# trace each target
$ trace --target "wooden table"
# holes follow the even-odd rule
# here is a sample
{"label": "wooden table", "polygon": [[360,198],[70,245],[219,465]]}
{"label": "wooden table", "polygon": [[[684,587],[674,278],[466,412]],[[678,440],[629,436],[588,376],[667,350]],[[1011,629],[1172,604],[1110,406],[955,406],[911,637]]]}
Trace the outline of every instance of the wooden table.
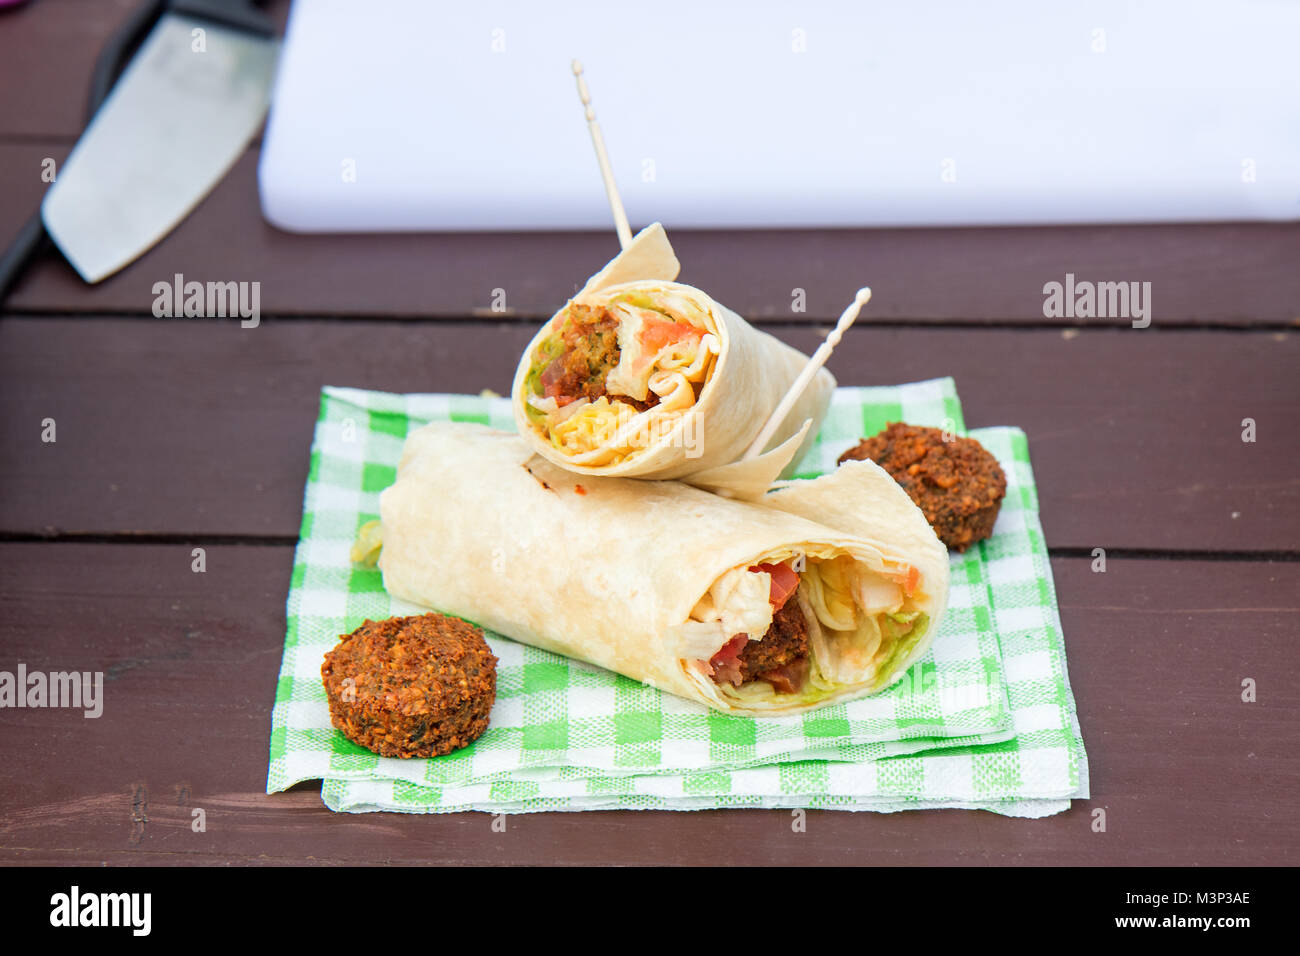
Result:
{"label": "wooden table", "polygon": [[[786,811],[584,813],[517,816],[498,834],[486,815],[342,815],[325,810],[315,784],[264,795],[270,715],[284,634],[284,610],[319,390],[325,383],[399,391],[506,392],[518,354],[536,325],[616,249],[612,234],[300,236],[274,230],[258,213],[255,144],[215,192],[162,245],[99,287],[86,287],[57,255],[35,265],[6,302],[0,324],[0,574],[0,668],[104,671],[106,708],[98,721],[58,709],[0,711],[0,861],[8,863],[813,863],[1294,864],[1300,854],[1300,673],[1297,635],[1300,395],[1300,227],[1292,224],[673,233],[684,276],[783,339],[809,350],[864,279],[876,290],[867,320],[849,334],[830,364],[841,384],[886,384],[952,374],[970,426],[1019,424],[1029,435],[1094,796],[1039,822],[963,810],[879,815],[811,812],[806,833],[793,833]],[[0,19],[0,230],[6,239],[40,202],[42,158],[63,160],[78,135],[90,68],[100,43],[131,7],[129,0],[43,0]],[[262,324],[250,330],[229,319],[153,319],[151,285],[178,272],[190,279],[260,281]],[[1081,279],[1151,281],[1153,322],[1044,319],[1042,286],[1071,272]],[[190,571],[194,546],[207,548],[206,573]],[[807,289],[807,312],[791,313],[792,289]],[[207,832],[191,832],[191,808],[206,809]],[[490,311],[495,288],[506,290],[508,312]],[[1106,573],[1093,573],[1093,548],[1106,549]],[[45,418],[56,420],[56,443],[40,440]],[[1094,808],[1107,809],[1106,832],[1093,831]],[[1257,441],[1242,442],[1244,418],[1256,421]],[[1256,681],[1258,700],[1242,702],[1245,679]]]}

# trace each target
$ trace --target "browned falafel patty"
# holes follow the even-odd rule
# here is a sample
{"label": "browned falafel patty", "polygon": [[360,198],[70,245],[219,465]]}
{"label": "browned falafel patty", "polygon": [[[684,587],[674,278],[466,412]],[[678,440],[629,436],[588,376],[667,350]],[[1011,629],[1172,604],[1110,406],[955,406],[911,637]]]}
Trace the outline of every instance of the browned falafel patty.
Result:
{"label": "browned falafel patty", "polygon": [[760,677],[764,674],[784,667],[808,655],[808,632],[804,617],[796,601],[790,600],[774,613],[772,623],[762,639],[756,642],[748,641],[739,656],[743,682]]}
{"label": "browned falafel patty", "polygon": [[486,729],[495,698],[497,662],[479,628],[461,620],[434,613],[366,622],[326,654],[321,670],[333,725],[352,741],[385,757],[427,757],[447,754],[476,740]]}
{"label": "browned falafel patty", "polygon": [[892,476],[923,512],[927,520],[945,545],[963,551],[972,544],[990,536],[1006,491],[1006,478],[996,459],[974,439],[957,437],[945,442],[940,429],[891,422],[884,431],[863,441],[839,457],[838,463],[853,459],[874,461]]}

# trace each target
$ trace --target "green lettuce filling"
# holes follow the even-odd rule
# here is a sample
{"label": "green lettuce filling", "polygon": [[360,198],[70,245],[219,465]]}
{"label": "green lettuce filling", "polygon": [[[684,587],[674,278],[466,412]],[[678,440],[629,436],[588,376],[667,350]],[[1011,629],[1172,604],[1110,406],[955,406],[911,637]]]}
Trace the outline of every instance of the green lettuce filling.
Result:
{"label": "green lettuce filling", "polygon": [[[534,351],[533,361],[525,378],[524,393],[543,397],[545,390],[540,380],[542,374],[554,359],[560,356],[564,350],[560,334],[553,334],[542,340]],[[525,402],[525,414],[533,424],[543,425],[547,418],[546,413]]]}
{"label": "green lettuce filling", "polygon": [[894,646],[877,668],[876,673],[881,680],[889,678],[900,661],[906,658],[916,646],[928,629],[929,616],[919,610],[905,614],[886,614],[881,617],[882,632],[887,636],[894,636],[889,633],[891,628],[905,628],[895,639]]}

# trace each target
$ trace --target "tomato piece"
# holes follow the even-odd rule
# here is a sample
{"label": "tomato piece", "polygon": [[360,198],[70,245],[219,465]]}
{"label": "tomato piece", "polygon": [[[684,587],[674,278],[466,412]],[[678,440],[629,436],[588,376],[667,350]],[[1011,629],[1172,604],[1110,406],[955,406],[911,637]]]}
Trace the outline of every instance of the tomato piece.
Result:
{"label": "tomato piece", "polygon": [[562,358],[558,358],[551,361],[542,371],[539,376],[539,381],[543,388],[543,396],[549,398],[561,398],[562,384],[565,371],[565,367]]}
{"label": "tomato piece", "polygon": [[711,675],[720,680],[724,680],[735,686],[739,686],[742,680],[742,674],[739,659],[741,653],[748,642],[748,636],[742,633],[733,636],[709,661]]}
{"label": "tomato piece", "polygon": [[723,663],[736,660],[748,642],[748,634],[741,633],[733,636],[712,658],[711,662]]}
{"label": "tomato piece", "polygon": [[919,585],[920,575],[919,569],[910,565],[905,565],[897,573],[884,575],[890,580],[902,587],[906,596],[910,597]]}
{"label": "tomato piece", "polygon": [[636,338],[646,355],[655,355],[665,346],[689,339],[700,339],[704,334],[702,330],[690,325],[669,320],[644,317]]}
{"label": "tomato piece", "polygon": [[750,566],[748,570],[758,572],[767,572],[771,577],[771,584],[769,598],[774,612],[781,609],[787,601],[797,590],[799,583],[799,575],[786,564],[761,564]]}

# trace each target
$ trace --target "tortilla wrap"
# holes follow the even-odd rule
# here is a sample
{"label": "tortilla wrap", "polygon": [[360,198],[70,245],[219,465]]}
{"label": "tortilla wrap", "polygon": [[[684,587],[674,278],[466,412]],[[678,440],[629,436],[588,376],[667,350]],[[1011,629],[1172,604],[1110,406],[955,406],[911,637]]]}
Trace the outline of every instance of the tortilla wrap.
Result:
{"label": "tortilla wrap", "polygon": [[[674,281],[680,267],[661,227],[657,223],[644,231],[538,331],[523,353],[511,390],[518,430],[534,451],[561,467],[585,475],[681,480],[728,496],[756,499],[781,475],[788,475],[811,443],[830,402],[836,381],[826,369],[819,370],[759,457],[740,460],[809,358],[753,326],[699,289]],[[618,362],[612,369],[598,359],[612,354],[607,345],[599,349],[592,375],[601,382],[598,398],[566,394],[576,383],[548,381],[574,348],[566,334],[584,343],[574,366],[586,374],[589,343],[602,341],[589,323],[603,321],[617,324]]]}
{"label": "tortilla wrap", "polygon": [[[726,499],[679,482],[590,477],[575,474],[534,455],[519,436],[474,425],[435,421],[408,436],[394,484],[381,494],[382,547],[379,562],[386,588],[394,597],[469,620],[519,641],[595,664],[724,712],[756,715],[793,713],[878,692],[895,682],[926,649],[940,625],[948,592],[948,555],[914,504],[888,475],[871,462],[850,462],[825,478],[787,483],[760,504]],[[715,682],[712,661],[739,633],[760,640],[773,620],[775,576],[753,568],[781,564],[800,572],[791,597],[805,617],[811,651],[800,687],[782,694],[763,678],[736,685]]]}

